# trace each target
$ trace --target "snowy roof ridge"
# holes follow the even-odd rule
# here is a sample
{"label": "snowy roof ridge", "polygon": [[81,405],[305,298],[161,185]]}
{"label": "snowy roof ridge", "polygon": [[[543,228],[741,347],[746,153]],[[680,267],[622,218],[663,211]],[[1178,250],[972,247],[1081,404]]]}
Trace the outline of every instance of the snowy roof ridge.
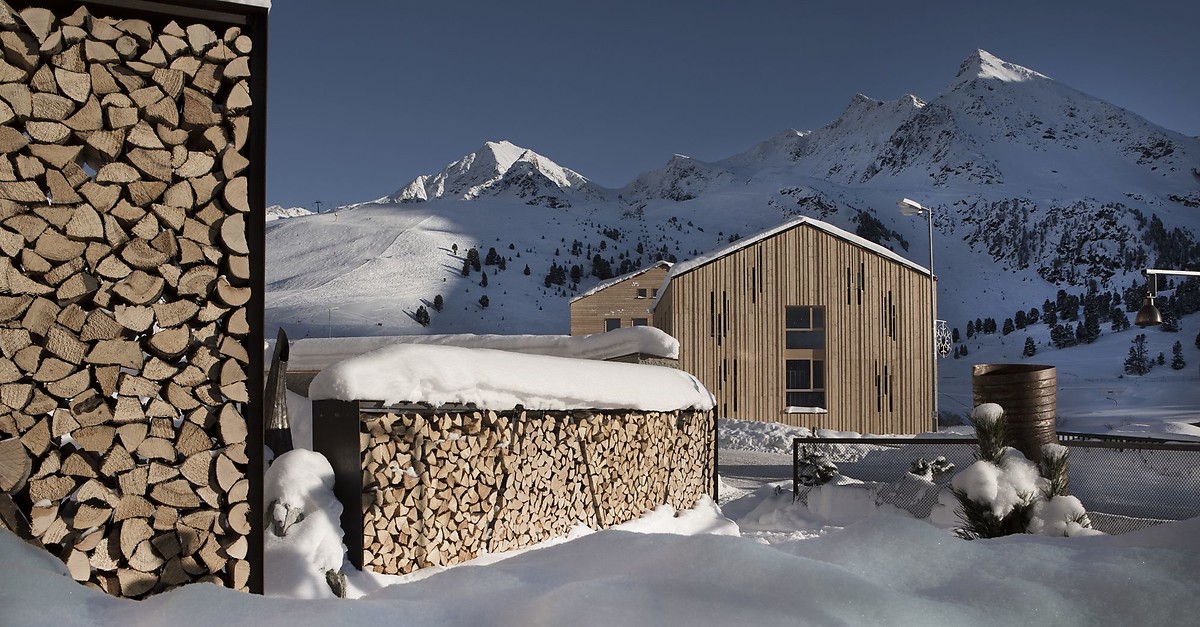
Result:
{"label": "snowy roof ridge", "polygon": [[450,404],[472,404],[483,409],[506,410],[519,406],[534,410],[603,409],[656,411],[711,410],[716,402],[712,395],[693,375],[674,368],[443,345],[395,344],[335,363],[319,372],[308,389],[312,400],[335,399],[358,401],[380,401],[386,404],[417,402],[438,406]]}
{"label": "snowy roof ridge", "polygon": [[[666,289],[672,279],[687,272],[782,232],[807,224],[845,241],[890,259],[924,274],[930,274],[929,270],[880,245],[828,223],[805,216],[781,224],[777,226],[740,239],[729,245],[706,254],[697,256],[685,261],[676,263],[671,269],[659,290],[659,300],[666,293]],[[652,310],[660,302],[656,298]]]}
{"label": "snowy roof ridge", "polygon": [[[605,360],[637,353],[677,360],[679,348],[677,339],[654,327],[644,326],[623,328],[608,332],[582,336],[544,335],[449,334],[331,338],[304,338],[290,342],[289,368],[294,371],[320,370],[336,362],[395,344],[438,345],[488,349],[522,353],[595,360]],[[267,342],[264,364],[269,363],[274,344],[273,340]]]}
{"label": "snowy roof ridge", "polygon": [[671,268],[673,263],[661,260],[650,266],[603,281],[597,284],[588,290],[572,298],[569,302],[573,303],[578,300],[596,293],[611,286],[634,277],[655,268],[662,267]]}

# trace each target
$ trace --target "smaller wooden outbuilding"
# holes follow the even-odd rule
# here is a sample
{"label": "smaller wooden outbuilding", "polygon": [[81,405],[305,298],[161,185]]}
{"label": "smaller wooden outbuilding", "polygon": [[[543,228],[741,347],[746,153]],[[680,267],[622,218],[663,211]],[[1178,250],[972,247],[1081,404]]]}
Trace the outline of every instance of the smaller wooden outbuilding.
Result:
{"label": "smaller wooden outbuilding", "polygon": [[660,260],[652,266],[602,282],[586,292],[570,300],[571,336],[588,335],[633,326],[653,326],[650,308],[657,297],[659,289],[673,264]]}

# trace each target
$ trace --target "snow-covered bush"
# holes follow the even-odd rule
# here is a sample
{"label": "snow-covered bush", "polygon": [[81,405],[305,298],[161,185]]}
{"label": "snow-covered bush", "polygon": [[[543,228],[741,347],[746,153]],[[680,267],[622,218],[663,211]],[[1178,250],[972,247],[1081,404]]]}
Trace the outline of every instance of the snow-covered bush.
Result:
{"label": "snow-covered bush", "polygon": [[264,497],[268,527],[264,534],[264,550],[267,571],[273,573],[267,584],[267,595],[299,598],[329,598],[340,595],[332,585],[343,580],[340,574],[346,550],[342,540],[340,521],[342,506],[333,493],[334,473],[328,461],[320,454],[309,450],[295,449],[276,458],[266,472],[264,480]]}
{"label": "snow-covered bush", "polygon": [[1043,493],[1047,499],[1057,496],[1066,496],[1068,487],[1067,459],[1069,451],[1067,447],[1054,443],[1044,444],[1041,450],[1042,456],[1039,466],[1040,474],[1049,482]]}
{"label": "snow-covered bush", "polygon": [[1018,533],[1033,533],[1045,535],[1080,535],[1093,532],[1083,506],[1075,497],[1067,496],[1067,448],[1051,443],[1044,447],[1041,467],[1028,460],[1019,450],[1004,446],[1005,421],[1003,409],[997,404],[982,404],[971,414],[979,445],[978,461],[953,477],[950,490],[958,504],[957,515],[964,525],[955,531],[965,539],[989,538]]}
{"label": "snow-covered bush", "polygon": [[817,486],[825,484],[838,473],[838,469],[826,453],[805,447],[802,451],[799,463],[799,479],[801,484],[807,486]]}
{"label": "snow-covered bush", "polygon": [[939,456],[935,460],[931,461],[922,458],[914,459],[910,466],[909,473],[927,480],[932,481],[945,475],[955,469],[955,465],[947,460],[944,456]]}

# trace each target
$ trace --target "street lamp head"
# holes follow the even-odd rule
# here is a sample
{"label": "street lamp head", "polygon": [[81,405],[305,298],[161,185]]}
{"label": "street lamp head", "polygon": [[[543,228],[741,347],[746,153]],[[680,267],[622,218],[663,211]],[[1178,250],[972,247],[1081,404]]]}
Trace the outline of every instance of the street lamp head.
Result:
{"label": "street lamp head", "polygon": [[1161,313],[1154,304],[1154,296],[1148,293],[1144,299],[1143,305],[1136,315],[1134,323],[1136,326],[1144,328],[1150,326],[1161,325],[1163,321]]}
{"label": "street lamp head", "polygon": [[919,203],[913,200],[907,198],[903,198],[896,203],[901,209],[903,214],[907,216],[917,215],[930,212],[930,210]]}
{"label": "street lamp head", "polygon": [[1161,325],[1163,321],[1161,313],[1155,305],[1154,300],[1157,289],[1157,273],[1147,271],[1148,278],[1150,279],[1150,284],[1142,305],[1135,317],[1134,324],[1142,328],[1150,326]]}

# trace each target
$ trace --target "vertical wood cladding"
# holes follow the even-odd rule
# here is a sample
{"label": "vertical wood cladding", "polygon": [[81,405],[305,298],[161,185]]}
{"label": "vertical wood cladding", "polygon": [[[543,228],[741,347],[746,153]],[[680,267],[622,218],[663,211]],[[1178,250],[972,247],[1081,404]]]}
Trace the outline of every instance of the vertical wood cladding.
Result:
{"label": "vertical wood cladding", "polygon": [[634,273],[594,293],[577,298],[570,303],[571,335],[587,335],[606,331],[605,320],[616,319],[622,328],[633,326],[635,318],[645,320],[648,325],[653,324],[650,308],[654,303],[657,292],[668,272],[669,266],[663,262],[645,270]]}
{"label": "vertical wood cladding", "polygon": [[0,3],[0,386],[0,442],[21,444],[4,448],[28,465],[29,474],[4,490],[24,518],[5,521],[20,526],[65,563],[74,579],[118,596],[141,597],[190,582],[205,581],[237,589],[261,588],[261,510],[261,314],[262,234],[263,110],[254,97],[265,95],[265,9],[230,16],[215,9],[220,3],[186,3],[190,8],[154,3]]}
{"label": "vertical wood cladding", "polygon": [[[696,376],[716,395],[720,416],[745,420],[777,421],[795,425],[880,434],[920,432],[927,428],[931,410],[930,347],[932,320],[928,298],[929,275],[805,221],[675,276],[666,285],[654,313],[654,324],[680,341],[680,367]],[[785,306],[825,306],[825,376],[826,414],[783,414],[785,404]],[[728,365],[737,363],[740,373],[734,378]],[[732,286],[752,286],[749,294]]]}

